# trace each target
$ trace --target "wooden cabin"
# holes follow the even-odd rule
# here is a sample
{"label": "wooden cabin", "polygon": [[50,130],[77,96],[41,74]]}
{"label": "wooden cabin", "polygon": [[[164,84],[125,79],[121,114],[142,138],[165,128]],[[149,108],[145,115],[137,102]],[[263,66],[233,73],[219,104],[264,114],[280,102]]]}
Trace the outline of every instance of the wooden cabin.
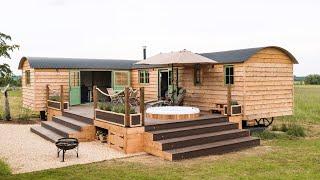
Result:
{"label": "wooden cabin", "polygon": [[49,58],[23,57],[18,65],[22,72],[23,106],[31,109],[35,111],[44,111],[46,106],[45,90],[47,85],[58,88],[60,84],[65,86],[65,101],[69,102],[71,106],[89,102],[91,98],[93,85],[96,85],[102,89],[109,88],[116,90],[120,90],[127,86],[131,86],[134,88],[145,87],[145,100],[154,100],[164,97],[167,91],[172,91],[173,86],[173,82],[177,82],[178,86],[185,88],[187,93],[184,101],[184,105],[197,107],[204,112],[210,113],[220,109],[227,104],[227,88],[226,84],[232,84],[232,100],[237,102],[242,107],[241,120],[250,120],[289,115],[293,114],[293,65],[298,63],[294,56],[286,50],[279,47],[272,46],[264,47],[227,51],[208,53],[201,53],[199,54],[218,62],[217,64],[211,65],[200,65],[196,64],[173,68],[173,73],[171,67],[134,65],[136,61],[126,60]]}

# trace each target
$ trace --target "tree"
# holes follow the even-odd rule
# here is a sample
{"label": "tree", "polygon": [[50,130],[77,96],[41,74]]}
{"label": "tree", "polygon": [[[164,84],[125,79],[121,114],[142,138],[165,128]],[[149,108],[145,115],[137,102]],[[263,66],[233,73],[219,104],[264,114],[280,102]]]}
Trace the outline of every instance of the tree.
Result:
{"label": "tree", "polygon": [[14,50],[19,48],[19,45],[14,44],[12,45],[7,44],[7,41],[12,41],[11,36],[5,34],[0,32],[0,57],[3,57],[11,59],[11,57],[9,53],[10,51],[13,52]]}
{"label": "tree", "polygon": [[318,85],[320,85],[320,75],[318,74],[311,74],[305,77],[305,84]]}
{"label": "tree", "polygon": [[[12,45],[7,43],[7,41],[12,41],[11,36],[5,34],[0,32],[0,57],[11,59],[11,57],[9,53],[14,51],[15,49],[19,48],[19,45],[14,44]],[[8,84],[11,80],[12,76],[12,72],[8,64],[4,64],[0,65],[0,81]],[[5,97],[4,111],[4,115],[2,116],[6,119],[4,120],[9,120],[11,119],[10,112],[10,108],[8,98],[8,89],[9,85],[2,91]]]}

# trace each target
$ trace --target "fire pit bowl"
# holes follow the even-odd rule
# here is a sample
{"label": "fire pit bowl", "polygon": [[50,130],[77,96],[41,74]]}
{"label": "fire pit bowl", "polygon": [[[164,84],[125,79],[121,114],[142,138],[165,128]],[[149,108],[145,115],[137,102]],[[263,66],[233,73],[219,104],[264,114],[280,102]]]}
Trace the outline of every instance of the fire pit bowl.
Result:
{"label": "fire pit bowl", "polygon": [[78,156],[78,147],[79,143],[78,139],[74,138],[62,138],[58,139],[56,143],[55,142],[57,149],[57,156],[58,158],[61,150],[63,152],[62,161],[63,163],[64,161],[64,155],[67,150],[70,150],[75,149],[75,150],[77,154],[77,158]]}

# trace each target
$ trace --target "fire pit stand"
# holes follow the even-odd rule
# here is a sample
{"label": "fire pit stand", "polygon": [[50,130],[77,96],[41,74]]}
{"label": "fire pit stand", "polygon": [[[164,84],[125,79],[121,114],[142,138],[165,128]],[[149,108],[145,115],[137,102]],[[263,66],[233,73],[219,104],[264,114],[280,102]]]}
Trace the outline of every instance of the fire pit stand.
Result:
{"label": "fire pit stand", "polygon": [[78,153],[79,143],[78,139],[74,138],[61,138],[54,144],[56,144],[57,150],[57,156],[58,158],[61,150],[63,154],[62,155],[62,162],[64,162],[64,156],[66,151],[69,150],[75,149],[75,150],[77,154],[77,159],[78,157]]}

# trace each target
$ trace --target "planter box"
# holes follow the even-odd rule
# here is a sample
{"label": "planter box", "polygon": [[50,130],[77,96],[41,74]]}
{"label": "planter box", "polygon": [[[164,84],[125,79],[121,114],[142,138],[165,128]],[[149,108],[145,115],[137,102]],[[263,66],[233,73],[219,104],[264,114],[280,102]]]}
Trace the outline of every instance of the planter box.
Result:
{"label": "planter box", "polygon": [[[231,116],[240,115],[242,114],[242,105],[231,105]],[[227,115],[228,110],[227,112],[228,106],[226,105],[224,105],[224,115]]]}
{"label": "planter box", "polygon": [[[57,110],[61,110],[61,103],[62,102],[58,101],[47,100],[47,104],[48,108],[54,109]],[[69,109],[69,104],[68,102],[64,102],[64,109]]]}
{"label": "planter box", "polygon": [[[106,111],[98,109],[95,109],[95,118],[96,120],[105,121],[111,124],[112,124],[124,127],[125,125],[125,114],[112,112],[113,111]],[[130,114],[130,121],[129,125],[130,127],[134,127],[141,126],[142,124],[142,118],[140,113],[136,113],[138,114]]]}

